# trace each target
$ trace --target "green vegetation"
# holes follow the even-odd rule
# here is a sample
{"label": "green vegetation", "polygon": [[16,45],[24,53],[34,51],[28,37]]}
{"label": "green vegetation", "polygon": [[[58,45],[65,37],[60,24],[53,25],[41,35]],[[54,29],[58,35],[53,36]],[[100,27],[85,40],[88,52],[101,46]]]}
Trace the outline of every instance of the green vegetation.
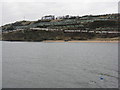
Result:
{"label": "green vegetation", "polygon": [[24,31],[18,31],[6,33],[5,32],[2,36],[2,40],[13,41],[37,41],[52,40],[63,40],[67,41],[72,40],[86,40],[98,38],[110,38],[117,37],[117,35],[109,34],[111,35],[104,34],[106,35],[102,34],[104,35],[92,33],[66,33],[62,31],[36,31],[30,30],[26,30]]}
{"label": "green vegetation", "polygon": [[[85,40],[97,38],[113,38],[118,37],[118,35],[117,33],[113,34],[109,33],[96,33],[97,31],[101,32],[102,31],[108,32],[109,31],[118,31],[118,15],[120,14],[108,14],[104,15],[94,15],[96,16],[88,15],[80,17],[78,16],[73,16],[69,18],[56,19],[52,20],[47,20],[29,21],[25,21],[25,20],[9,24],[2,26],[2,30],[3,34],[2,36],[2,40],[19,41],[35,41],[52,40]],[[58,31],[54,31],[36,30],[31,30],[31,28],[41,28],[58,29]],[[79,30],[88,31],[86,32],[64,32],[64,30]],[[93,31],[93,33],[88,32],[90,31]],[[22,29],[21,31],[19,30]],[[61,30],[62,28],[62,32]]]}
{"label": "green vegetation", "polygon": [[100,21],[95,21],[89,24],[89,28],[91,29],[95,29],[101,27],[105,28],[106,27],[118,27],[118,22],[116,21],[102,21],[98,20]]}
{"label": "green vegetation", "polygon": [[36,41],[51,40],[86,40],[91,38],[95,35],[91,34],[85,34],[71,33],[65,33],[61,31],[36,31],[28,30],[30,31],[25,30],[27,31],[22,32],[24,31],[19,31],[7,33],[4,33],[2,37],[3,40],[16,41]]}

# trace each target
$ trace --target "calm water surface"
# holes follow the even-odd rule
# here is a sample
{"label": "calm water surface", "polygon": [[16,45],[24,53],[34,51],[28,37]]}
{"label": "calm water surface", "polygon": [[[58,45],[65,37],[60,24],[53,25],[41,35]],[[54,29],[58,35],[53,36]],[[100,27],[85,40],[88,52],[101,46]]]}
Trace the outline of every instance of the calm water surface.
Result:
{"label": "calm water surface", "polygon": [[3,53],[2,57],[3,61],[3,78],[2,82],[3,88],[117,88],[118,86],[118,44],[116,43],[73,43],[65,42],[55,43],[35,42],[3,42]]}

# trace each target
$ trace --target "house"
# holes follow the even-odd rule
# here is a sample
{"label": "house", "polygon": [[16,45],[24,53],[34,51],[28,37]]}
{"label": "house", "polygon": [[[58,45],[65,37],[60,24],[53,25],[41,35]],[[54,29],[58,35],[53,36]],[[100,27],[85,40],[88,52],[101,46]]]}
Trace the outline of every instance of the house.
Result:
{"label": "house", "polygon": [[41,20],[54,20],[55,18],[55,16],[51,15],[47,15],[49,16],[43,16]]}

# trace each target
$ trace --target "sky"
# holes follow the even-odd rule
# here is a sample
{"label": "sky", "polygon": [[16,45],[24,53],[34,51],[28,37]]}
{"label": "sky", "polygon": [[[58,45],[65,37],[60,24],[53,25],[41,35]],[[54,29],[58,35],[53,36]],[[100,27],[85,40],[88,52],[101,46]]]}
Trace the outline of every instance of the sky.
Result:
{"label": "sky", "polygon": [[0,6],[0,10],[2,14],[0,16],[0,21],[3,21],[0,24],[0,25],[4,25],[10,23],[17,22],[15,21],[20,21],[26,19],[24,20],[34,21],[40,19],[41,19],[42,16],[49,15],[61,16],[68,15],[80,16],[87,15],[94,15],[105,14],[118,13],[118,1],[120,0],[5,0],[1,0]]}

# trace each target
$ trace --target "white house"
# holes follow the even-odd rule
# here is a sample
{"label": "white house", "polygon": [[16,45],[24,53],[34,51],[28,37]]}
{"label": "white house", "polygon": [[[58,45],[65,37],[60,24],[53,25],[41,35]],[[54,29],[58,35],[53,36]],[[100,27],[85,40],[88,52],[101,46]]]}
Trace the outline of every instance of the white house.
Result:
{"label": "white house", "polygon": [[42,20],[54,20],[55,18],[55,16],[51,15],[47,15],[49,16],[44,16],[43,15]]}

